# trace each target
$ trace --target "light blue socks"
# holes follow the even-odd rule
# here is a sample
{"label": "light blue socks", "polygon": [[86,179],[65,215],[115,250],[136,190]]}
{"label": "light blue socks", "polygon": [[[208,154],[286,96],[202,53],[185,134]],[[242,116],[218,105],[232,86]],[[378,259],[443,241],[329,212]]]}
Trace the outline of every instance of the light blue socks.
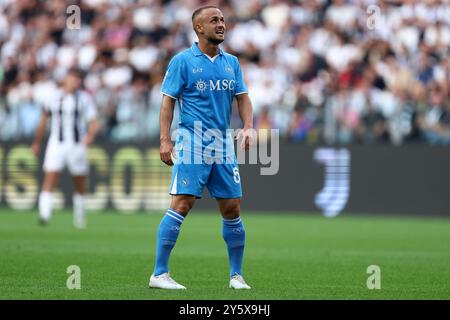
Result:
{"label": "light blue socks", "polygon": [[230,268],[230,277],[236,274],[242,275],[242,264],[245,242],[245,229],[240,217],[233,219],[223,219],[223,225],[222,234],[227,246]]}
{"label": "light blue socks", "polygon": [[168,266],[170,254],[177,240],[179,233],[181,229],[181,225],[185,218],[180,214],[169,208],[161,221],[158,229],[158,233],[156,253],[156,260],[155,264],[154,275],[157,276],[170,271]]}

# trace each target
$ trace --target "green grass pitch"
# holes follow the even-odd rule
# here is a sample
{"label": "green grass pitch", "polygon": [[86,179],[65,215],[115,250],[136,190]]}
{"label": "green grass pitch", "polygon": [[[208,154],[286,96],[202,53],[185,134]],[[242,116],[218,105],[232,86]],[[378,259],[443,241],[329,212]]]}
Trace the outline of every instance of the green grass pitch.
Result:
{"label": "green grass pitch", "polygon": [[[149,276],[153,268],[155,249],[155,235],[162,213],[125,215],[112,212],[93,213],[88,215],[88,229],[76,231],[72,226],[72,216],[68,210],[56,212],[49,226],[39,227],[34,212],[18,212],[2,209],[0,213],[0,299],[261,299],[450,299],[450,219],[373,216],[352,216],[344,214],[334,219],[323,218],[318,214],[243,214],[247,233],[247,242],[244,263],[244,276],[253,289],[249,291],[233,291],[228,288],[228,264],[225,245],[221,237],[221,220],[218,213],[192,212],[183,225],[179,240],[173,252],[170,265],[172,276],[187,287],[187,291],[166,291],[147,288]],[[78,265],[81,269],[81,290],[68,290],[65,284],[69,275],[65,272],[69,265]],[[368,265],[378,265],[381,269],[381,290],[369,290],[366,285]]]}

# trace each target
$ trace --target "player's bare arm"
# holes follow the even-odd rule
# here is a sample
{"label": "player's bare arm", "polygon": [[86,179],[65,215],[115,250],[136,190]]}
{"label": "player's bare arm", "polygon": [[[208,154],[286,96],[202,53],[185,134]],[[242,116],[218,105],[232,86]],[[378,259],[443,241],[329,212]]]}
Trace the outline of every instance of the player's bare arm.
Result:
{"label": "player's bare arm", "polygon": [[239,131],[237,138],[238,139],[242,138],[241,147],[243,149],[248,150],[250,146],[254,141],[253,122],[253,110],[252,106],[251,101],[247,93],[243,93],[236,96],[237,104],[239,112],[243,125],[243,130]]}
{"label": "player's bare arm", "polygon": [[38,125],[36,131],[35,137],[31,147],[32,151],[35,156],[38,156],[40,151],[41,143],[46,129],[49,116],[49,112],[43,111]]}
{"label": "player's bare arm", "polygon": [[84,140],[84,142],[86,146],[89,146],[94,142],[95,138],[95,137],[98,131],[98,123],[96,119],[94,119],[89,122],[89,124],[88,131]]}
{"label": "player's bare arm", "polygon": [[170,129],[173,118],[173,114],[176,100],[164,94],[160,111],[160,157],[163,162],[169,166],[173,166],[173,162],[171,156],[173,148],[173,145],[171,140]]}

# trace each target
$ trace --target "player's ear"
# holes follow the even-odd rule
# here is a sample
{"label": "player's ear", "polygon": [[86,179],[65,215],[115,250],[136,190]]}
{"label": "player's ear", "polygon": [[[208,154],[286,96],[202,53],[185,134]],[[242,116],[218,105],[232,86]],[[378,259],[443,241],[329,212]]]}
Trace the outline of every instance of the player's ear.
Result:
{"label": "player's ear", "polygon": [[199,23],[198,22],[195,26],[195,30],[197,34],[202,34],[203,32],[203,28],[201,24]]}

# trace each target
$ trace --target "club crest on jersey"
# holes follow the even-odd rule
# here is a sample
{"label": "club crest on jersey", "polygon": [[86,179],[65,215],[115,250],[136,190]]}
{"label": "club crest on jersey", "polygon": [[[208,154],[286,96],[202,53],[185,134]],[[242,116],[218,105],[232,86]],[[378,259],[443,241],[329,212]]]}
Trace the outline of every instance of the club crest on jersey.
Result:
{"label": "club crest on jersey", "polygon": [[225,71],[229,73],[233,73],[233,69],[229,66],[226,66],[225,69]]}

